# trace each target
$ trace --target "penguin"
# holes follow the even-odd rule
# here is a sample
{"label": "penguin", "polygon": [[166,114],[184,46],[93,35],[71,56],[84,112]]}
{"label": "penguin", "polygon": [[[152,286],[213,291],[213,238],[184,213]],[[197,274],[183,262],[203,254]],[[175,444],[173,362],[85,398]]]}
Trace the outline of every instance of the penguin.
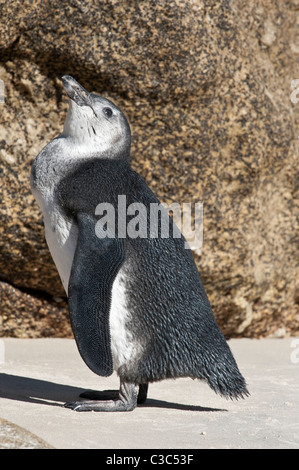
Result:
{"label": "penguin", "polygon": [[[163,236],[160,218],[155,236],[151,236],[149,229],[151,221],[150,212],[151,204],[161,204],[143,178],[130,167],[131,130],[125,114],[111,101],[88,91],[68,74],[62,77],[63,88],[69,98],[69,106],[62,133],[47,144],[37,156],[32,166],[30,179],[32,192],[43,214],[46,240],[68,298],[68,306],[71,325],[78,350],[84,362],[97,375],[107,377],[115,371],[120,379],[120,387],[116,394],[110,396],[103,392],[85,391],[78,400],[63,405],[77,411],[130,411],[146,400],[149,383],[171,378],[189,377],[205,381],[214,392],[231,399],[245,398],[249,394],[245,380],[216,321],[190,249],[186,248],[185,239],[168,215],[169,237]],[[134,207],[144,208],[134,230],[129,230],[129,226],[135,223],[132,215]],[[139,222],[146,229],[141,233],[137,230]]]}

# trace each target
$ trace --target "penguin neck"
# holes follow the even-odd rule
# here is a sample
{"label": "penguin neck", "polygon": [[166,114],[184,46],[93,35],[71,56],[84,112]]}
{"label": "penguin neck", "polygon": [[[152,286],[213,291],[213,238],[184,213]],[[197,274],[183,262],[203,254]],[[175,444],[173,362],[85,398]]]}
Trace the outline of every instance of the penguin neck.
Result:
{"label": "penguin neck", "polygon": [[85,141],[71,136],[66,136],[63,132],[58,138],[60,147],[65,155],[72,155],[72,160],[84,160],[97,158],[102,159],[106,159],[121,160],[130,161],[130,148],[121,148],[116,151],[112,148],[99,140],[93,139],[89,139]]}
{"label": "penguin neck", "polygon": [[63,133],[58,137],[60,145],[63,150],[74,158],[93,158],[96,156],[106,152],[109,149],[102,142],[98,142],[94,139],[79,139],[75,136],[69,136]]}

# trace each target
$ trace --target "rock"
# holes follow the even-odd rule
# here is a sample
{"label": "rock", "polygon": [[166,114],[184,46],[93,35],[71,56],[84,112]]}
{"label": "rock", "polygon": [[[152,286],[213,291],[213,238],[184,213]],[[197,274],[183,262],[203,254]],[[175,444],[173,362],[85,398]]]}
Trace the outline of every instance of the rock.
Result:
{"label": "rock", "polygon": [[0,418],[0,449],[51,449],[53,448],[37,436],[33,434],[27,430],[17,425],[6,420]]}
{"label": "rock", "polygon": [[36,299],[55,316],[47,323],[52,336],[59,334],[58,317],[65,320],[64,333],[70,331],[65,311],[55,298],[64,296],[60,281],[44,241],[41,214],[30,192],[29,175],[32,162],[43,146],[61,132],[67,106],[59,77],[70,73],[86,87],[114,100],[127,113],[133,132],[132,163],[163,203],[204,203],[204,238],[202,251],[194,254],[219,324],[226,336],[267,336],[284,327],[287,334],[298,334],[299,305],[296,301],[298,289],[298,124],[299,106],[291,101],[291,83],[296,77],[298,35],[296,21],[297,1],[282,5],[279,1],[265,1],[262,6],[240,0],[235,1],[203,0],[158,2],[114,1],[96,2],[71,0],[67,2],[17,1],[2,6],[0,79],[4,82],[5,102],[1,104],[0,150],[1,194],[3,203],[1,208],[0,277],[9,289],[25,300],[29,322],[23,326],[14,304],[14,294],[2,301],[2,314],[19,326],[13,329],[4,322],[1,335],[45,335],[45,325],[34,320],[37,310],[32,307]]}
{"label": "rock", "polygon": [[43,292],[20,290],[15,288],[8,283],[0,282],[1,313],[0,320],[0,328],[1,336],[22,338],[23,337],[31,338],[46,337],[72,337],[72,333],[68,317],[67,304],[65,300],[52,298],[52,296]]}

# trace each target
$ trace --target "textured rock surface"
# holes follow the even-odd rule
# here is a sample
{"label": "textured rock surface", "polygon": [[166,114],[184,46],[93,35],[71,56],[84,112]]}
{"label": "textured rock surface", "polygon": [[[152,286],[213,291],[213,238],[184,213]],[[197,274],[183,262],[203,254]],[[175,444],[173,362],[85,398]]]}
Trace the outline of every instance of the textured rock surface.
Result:
{"label": "textured rock surface", "polygon": [[39,438],[25,429],[3,419],[0,419],[0,449],[50,449],[53,448]]}
{"label": "textured rock surface", "polygon": [[290,2],[200,1],[108,1],[95,2],[70,0],[66,2],[17,1],[10,3],[1,1],[0,76],[5,86],[5,103],[1,105],[0,146],[1,196],[0,286],[2,323],[0,335],[70,335],[65,302],[57,302],[63,295],[62,288],[44,241],[41,215],[29,189],[29,175],[32,161],[44,145],[61,131],[67,107],[59,78],[66,73],[73,75],[86,87],[112,99],[126,111],[133,131],[132,163],[163,202],[202,202],[204,206],[204,241],[202,254],[195,256],[217,318],[225,334],[250,336],[296,334],[299,328],[298,241],[298,142],[299,104],[290,102],[291,83],[295,78],[299,55],[298,28],[298,0]]}
{"label": "textured rock surface", "polygon": [[49,295],[48,293],[26,290],[20,290],[5,282],[0,282],[1,305],[0,326],[1,336],[24,337],[30,338],[43,337],[70,337],[72,334],[68,318],[67,308],[67,304],[65,299]]}

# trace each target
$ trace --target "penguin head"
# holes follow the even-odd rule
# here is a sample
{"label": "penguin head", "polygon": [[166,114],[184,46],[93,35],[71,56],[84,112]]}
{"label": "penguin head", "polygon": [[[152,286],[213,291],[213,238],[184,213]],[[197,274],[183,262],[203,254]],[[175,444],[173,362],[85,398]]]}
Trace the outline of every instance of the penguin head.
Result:
{"label": "penguin head", "polygon": [[102,97],[96,94],[90,93],[86,90],[71,76],[67,75],[62,77],[63,86],[70,99],[70,104],[61,137],[66,138],[71,145],[75,145],[80,155],[93,156],[98,156],[103,158],[120,159],[129,159],[131,138],[130,127],[128,122],[125,116],[117,106],[109,100]]}

